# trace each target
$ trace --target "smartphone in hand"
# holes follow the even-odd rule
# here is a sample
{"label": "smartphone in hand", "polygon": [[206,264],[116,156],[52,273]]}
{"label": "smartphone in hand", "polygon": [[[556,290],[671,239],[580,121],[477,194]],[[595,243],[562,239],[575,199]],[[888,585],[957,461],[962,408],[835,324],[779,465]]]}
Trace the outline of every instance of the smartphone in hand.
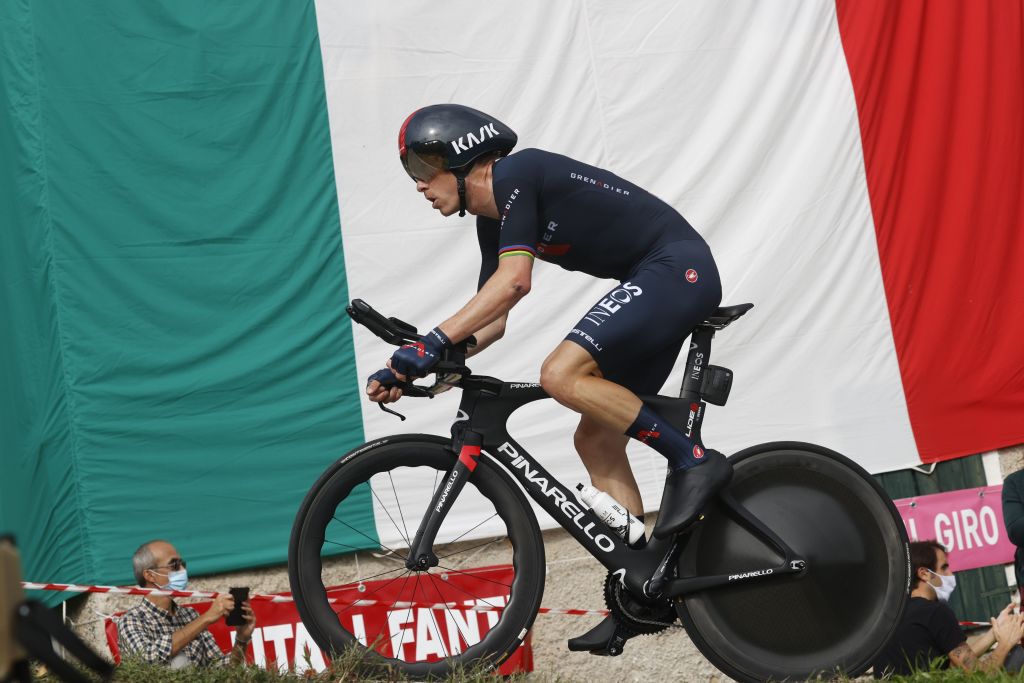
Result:
{"label": "smartphone in hand", "polygon": [[233,626],[242,626],[245,622],[243,611],[243,603],[247,601],[249,596],[249,587],[233,587],[228,590],[234,598],[234,607],[228,614],[225,619],[226,625]]}

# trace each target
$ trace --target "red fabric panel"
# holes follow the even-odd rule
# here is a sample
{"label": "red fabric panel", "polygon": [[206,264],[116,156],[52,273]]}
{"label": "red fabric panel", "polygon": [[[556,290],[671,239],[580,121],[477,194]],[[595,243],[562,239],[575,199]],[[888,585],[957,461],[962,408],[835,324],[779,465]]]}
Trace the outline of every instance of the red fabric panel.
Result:
{"label": "red fabric panel", "polygon": [[974,0],[837,0],[838,23],[857,101],[870,200],[875,222],[883,278],[910,418],[922,461],[942,460],[1024,442],[1024,134],[1024,19],[1021,2]]}

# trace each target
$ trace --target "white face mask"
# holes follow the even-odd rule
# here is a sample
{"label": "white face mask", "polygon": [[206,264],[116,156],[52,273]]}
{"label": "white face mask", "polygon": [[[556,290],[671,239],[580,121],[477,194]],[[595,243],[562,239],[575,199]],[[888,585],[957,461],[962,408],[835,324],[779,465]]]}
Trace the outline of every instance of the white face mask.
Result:
{"label": "white face mask", "polygon": [[935,586],[929,583],[936,593],[938,600],[944,602],[948,602],[949,598],[956,587],[956,579],[955,575],[941,575],[931,570],[927,570],[941,580],[941,586]]}

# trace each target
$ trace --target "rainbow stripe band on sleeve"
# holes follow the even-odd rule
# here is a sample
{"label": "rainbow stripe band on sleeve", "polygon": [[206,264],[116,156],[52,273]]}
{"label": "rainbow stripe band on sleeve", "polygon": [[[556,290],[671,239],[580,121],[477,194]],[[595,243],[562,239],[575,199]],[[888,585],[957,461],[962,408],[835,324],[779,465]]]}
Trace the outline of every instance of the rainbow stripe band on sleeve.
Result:
{"label": "rainbow stripe band on sleeve", "polygon": [[515,255],[523,255],[528,256],[532,259],[536,259],[536,253],[533,247],[526,245],[512,245],[499,249],[498,256],[500,258]]}

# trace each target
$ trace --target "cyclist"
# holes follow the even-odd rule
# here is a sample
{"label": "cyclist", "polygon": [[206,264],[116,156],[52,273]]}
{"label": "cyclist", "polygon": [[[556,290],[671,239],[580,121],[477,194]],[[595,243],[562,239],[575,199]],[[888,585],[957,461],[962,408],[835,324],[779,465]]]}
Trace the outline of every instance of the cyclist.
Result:
{"label": "cyclist", "polygon": [[[594,483],[642,519],[643,504],[624,449],[629,437],[642,441],[668,459],[669,471],[654,535],[663,539],[694,523],[709,500],[731,479],[732,469],[725,456],[676,429],[637,397],[656,393],[663,385],[689,332],[721,303],[721,289],[717,269],[708,245],[687,221],[668,204],[615,174],[557,154],[530,148],[510,155],[518,137],[508,126],[480,111],[450,103],[419,108],[406,119],[399,132],[399,155],[416,188],[443,216],[475,214],[482,259],[477,292],[456,314],[424,335],[419,343],[398,348],[384,368],[370,376],[366,393],[377,403],[400,399],[402,381],[427,375],[446,348],[475,334],[477,345],[469,351],[476,354],[503,336],[508,313],[530,291],[532,268],[536,257],[571,270],[620,281],[590,308],[542,364],[540,384],[558,402],[581,414],[574,443]],[[610,617],[589,632],[570,641],[570,649],[599,652],[610,640],[615,626]]]}

